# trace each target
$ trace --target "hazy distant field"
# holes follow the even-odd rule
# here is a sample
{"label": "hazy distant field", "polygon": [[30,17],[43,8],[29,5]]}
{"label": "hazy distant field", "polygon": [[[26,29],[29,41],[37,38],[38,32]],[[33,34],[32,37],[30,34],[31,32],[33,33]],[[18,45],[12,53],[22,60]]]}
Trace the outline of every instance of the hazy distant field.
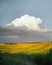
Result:
{"label": "hazy distant field", "polygon": [[1,44],[0,42],[0,50],[1,52],[14,53],[24,53],[28,54],[35,53],[45,53],[49,51],[50,49],[51,47],[52,49],[52,42],[48,42],[40,43],[36,42],[38,43],[18,43],[14,44],[16,43],[12,44],[3,44],[5,43]]}

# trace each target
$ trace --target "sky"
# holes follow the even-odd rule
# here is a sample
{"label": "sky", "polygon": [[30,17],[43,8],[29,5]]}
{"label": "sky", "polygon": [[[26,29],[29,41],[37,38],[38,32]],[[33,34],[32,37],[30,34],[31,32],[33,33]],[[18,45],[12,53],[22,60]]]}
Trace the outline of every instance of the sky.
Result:
{"label": "sky", "polygon": [[26,42],[31,41],[29,42],[33,41],[31,42],[37,41],[35,42],[40,41],[52,41],[52,0],[0,0],[0,42],[18,42],[23,41],[21,42],[25,41],[23,42],[28,41]]}

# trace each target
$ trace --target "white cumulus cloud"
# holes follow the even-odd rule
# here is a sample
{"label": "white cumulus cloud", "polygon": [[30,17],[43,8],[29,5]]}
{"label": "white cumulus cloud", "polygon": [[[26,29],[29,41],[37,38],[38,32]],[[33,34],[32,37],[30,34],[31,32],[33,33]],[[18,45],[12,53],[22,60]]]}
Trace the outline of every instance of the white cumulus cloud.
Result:
{"label": "white cumulus cloud", "polygon": [[22,27],[20,28],[25,27],[29,30],[37,31],[46,32],[47,30],[48,29],[44,29],[40,28],[40,23],[41,25],[42,21],[40,18],[37,18],[33,16],[28,15],[24,15],[19,18],[17,18],[10,23],[5,25],[8,27],[13,27],[11,26],[16,27]]}

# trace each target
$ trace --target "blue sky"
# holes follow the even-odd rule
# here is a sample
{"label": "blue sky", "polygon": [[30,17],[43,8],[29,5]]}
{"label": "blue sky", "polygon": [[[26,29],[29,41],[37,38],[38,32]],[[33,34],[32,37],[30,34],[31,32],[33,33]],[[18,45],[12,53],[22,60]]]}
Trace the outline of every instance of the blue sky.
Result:
{"label": "blue sky", "polygon": [[22,16],[23,15],[27,14],[33,16],[41,18],[43,20],[43,24],[42,22],[41,27],[45,28],[52,29],[52,0],[0,0],[0,26],[3,26],[7,24],[8,23],[9,23],[15,19]]}

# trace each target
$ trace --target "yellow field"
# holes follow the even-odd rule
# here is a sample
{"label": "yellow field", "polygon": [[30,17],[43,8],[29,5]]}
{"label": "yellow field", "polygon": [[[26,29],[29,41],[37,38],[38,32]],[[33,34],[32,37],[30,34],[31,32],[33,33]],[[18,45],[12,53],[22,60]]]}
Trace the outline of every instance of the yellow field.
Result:
{"label": "yellow field", "polygon": [[51,47],[52,49],[52,42],[48,42],[50,43],[46,42],[42,43],[44,42],[40,43],[22,43],[10,44],[3,44],[5,43],[1,44],[0,42],[0,51],[4,53],[4,52],[11,53],[25,53],[29,54],[34,53],[45,53],[49,51],[50,49]]}

